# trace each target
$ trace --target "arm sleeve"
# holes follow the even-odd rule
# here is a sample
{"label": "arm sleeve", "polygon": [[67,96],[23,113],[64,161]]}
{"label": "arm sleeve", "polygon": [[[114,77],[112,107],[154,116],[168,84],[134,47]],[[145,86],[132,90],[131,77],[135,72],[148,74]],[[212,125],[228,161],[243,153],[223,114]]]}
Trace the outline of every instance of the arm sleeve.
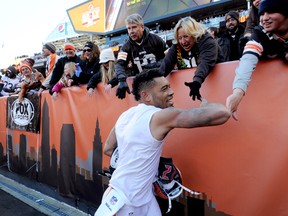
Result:
{"label": "arm sleeve", "polygon": [[87,85],[87,89],[88,91],[91,87],[92,88],[94,89],[97,85],[97,84],[101,82],[101,72],[99,71],[93,75],[90,79]]}
{"label": "arm sleeve", "polygon": [[52,71],[52,75],[49,83],[50,87],[49,85],[50,90],[52,90],[53,86],[60,80],[64,72],[64,66],[62,62],[63,62],[63,59],[59,59],[56,64],[54,70]]}
{"label": "arm sleeve", "polygon": [[239,65],[236,69],[236,75],[233,82],[233,89],[237,88],[241,89],[245,92],[246,92],[248,85],[251,80],[252,74],[259,60],[259,58],[262,54],[263,50],[263,48],[261,44],[255,41],[249,41],[246,45],[243,54],[242,58],[240,60]]}
{"label": "arm sleeve", "polygon": [[128,45],[127,43],[123,45],[123,46],[118,54],[117,61],[115,65],[116,76],[118,80],[126,80],[127,76],[126,71],[129,59],[129,52]]}
{"label": "arm sleeve", "polygon": [[216,40],[210,37],[208,37],[208,38],[199,43],[199,56],[197,70],[196,68],[194,79],[193,77],[193,81],[196,81],[202,84],[207,76],[208,76],[211,70],[215,65],[217,61],[218,55],[218,46]]}
{"label": "arm sleeve", "polygon": [[174,68],[177,62],[177,54],[176,45],[172,45],[169,49],[167,54],[163,60],[161,65],[160,68],[160,72],[162,72],[166,78],[170,73]]}
{"label": "arm sleeve", "polygon": [[246,25],[244,33],[244,37],[247,35],[245,34],[250,34],[250,37],[252,33],[252,29],[254,28],[254,25],[252,19],[253,14],[252,9],[253,8],[250,8],[249,15],[247,19]]}
{"label": "arm sleeve", "polygon": [[42,84],[42,87],[43,85],[45,89],[49,88],[49,84],[52,76],[52,73],[50,73],[46,78]]}
{"label": "arm sleeve", "polygon": [[59,93],[64,86],[65,85],[61,82],[57,82],[59,83],[56,83],[52,89],[52,92],[55,92]]}
{"label": "arm sleeve", "polygon": [[109,84],[113,87],[112,88],[116,86],[116,84],[117,86],[119,82],[118,79],[115,77],[111,79],[108,83]]}

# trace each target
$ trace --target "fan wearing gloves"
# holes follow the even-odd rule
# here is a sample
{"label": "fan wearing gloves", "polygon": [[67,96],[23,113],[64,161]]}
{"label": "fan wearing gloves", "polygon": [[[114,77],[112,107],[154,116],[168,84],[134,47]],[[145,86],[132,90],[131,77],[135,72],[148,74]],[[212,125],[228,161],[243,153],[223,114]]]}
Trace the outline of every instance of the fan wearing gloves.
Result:
{"label": "fan wearing gloves", "polygon": [[159,68],[165,56],[164,52],[167,48],[166,44],[161,37],[155,34],[150,33],[149,29],[144,26],[144,20],[139,14],[135,13],[128,16],[125,20],[125,22],[129,37],[123,45],[120,50],[118,54],[116,65],[115,65],[117,77],[119,82],[117,91],[116,92],[116,96],[120,99],[124,99],[126,95],[126,91],[129,95],[131,93],[128,86],[126,82],[126,78],[141,73],[144,69]]}
{"label": "fan wearing gloves", "polygon": [[221,59],[223,59],[218,46],[217,41],[212,38],[211,34],[206,31],[204,26],[192,18],[190,17],[186,17],[179,20],[174,29],[174,43],[169,50],[162,63],[160,69],[160,71],[164,73],[164,76],[168,76],[173,69],[175,69],[175,65],[177,70],[190,68],[197,67],[194,77],[192,82],[185,82],[185,85],[190,88],[190,93],[188,94],[192,97],[192,101],[196,99],[201,100],[200,88],[202,84],[213,68],[216,63],[224,61]]}

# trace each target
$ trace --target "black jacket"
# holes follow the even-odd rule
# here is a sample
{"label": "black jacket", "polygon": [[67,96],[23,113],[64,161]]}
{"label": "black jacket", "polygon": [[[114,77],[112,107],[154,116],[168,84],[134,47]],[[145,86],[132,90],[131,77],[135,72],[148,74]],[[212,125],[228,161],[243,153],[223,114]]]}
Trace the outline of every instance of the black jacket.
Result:
{"label": "black jacket", "polygon": [[[99,72],[98,72],[91,77],[87,85],[87,90],[90,90],[88,89],[92,88],[94,89],[97,85],[97,84],[101,82],[101,79],[102,75],[100,70]],[[118,83],[118,79],[115,77],[109,81],[108,84],[111,84],[112,88],[116,86]]]}
{"label": "black jacket", "polygon": [[67,62],[71,62],[80,63],[81,60],[80,57],[75,54],[75,56],[71,58],[68,59],[66,56],[60,58],[57,62],[54,69],[53,69],[50,82],[49,85],[50,85],[49,89],[49,93],[52,95],[53,94],[52,90],[54,86],[61,78],[64,72],[64,67]]}
{"label": "black jacket", "polygon": [[[189,52],[185,51],[179,44],[173,44],[169,50],[160,67],[160,71],[164,73],[164,76],[168,76],[168,75],[174,68],[176,64],[178,69],[182,69],[194,67],[198,66],[197,67],[193,81],[196,81],[202,84],[216,63],[222,62],[223,60],[221,53],[216,40],[212,38],[210,34],[206,32],[199,41],[195,43],[191,51]],[[195,66],[193,62],[197,64]]]}
{"label": "black jacket", "polygon": [[73,80],[80,84],[87,84],[92,76],[97,73],[99,72],[100,68],[99,60],[96,60],[92,62],[90,62],[87,60],[82,60],[79,65],[81,67],[82,71],[82,72],[79,77],[73,77]]}
{"label": "black jacket", "polygon": [[160,61],[165,57],[164,51],[166,50],[166,43],[158,36],[154,34],[150,33],[148,28],[144,28],[144,31],[142,43],[139,45],[134,41],[129,38],[124,44],[118,54],[118,58],[115,66],[116,74],[118,80],[125,80],[128,75],[126,74],[128,64],[131,60],[132,66],[132,76],[138,74],[139,70],[136,64],[140,62],[142,69],[160,67],[161,63]]}
{"label": "black jacket", "polygon": [[233,38],[226,29],[224,32],[218,35],[218,43],[222,51],[222,56],[223,54],[224,61],[228,61],[239,60],[242,55],[243,50],[241,46],[240,45],[240,40],[243,36],[244,32],[244,28],[242,25],[238,25],[238,29],[235,34],[235,37]]}
{"label": "black jacket", "polygon": [[266,33],[263,27],[259,25],[254,28],[251,38],[249,39],[253,40],[261,44],[263,48],[262,58],[267,59],[273,58],[277,57],[285,59],[285,56],[288,52],[288,45],[287,40],[281,40],[276,34],[270,33]]}

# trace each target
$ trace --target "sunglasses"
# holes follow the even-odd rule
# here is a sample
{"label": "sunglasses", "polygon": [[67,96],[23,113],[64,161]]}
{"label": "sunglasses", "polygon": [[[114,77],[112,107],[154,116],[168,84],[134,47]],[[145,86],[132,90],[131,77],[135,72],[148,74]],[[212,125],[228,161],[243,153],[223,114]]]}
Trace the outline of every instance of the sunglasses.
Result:
{"label": "sunglasses", "polygon": [[93,50],[91,49],[84,49],[83,52],[91,52]]}

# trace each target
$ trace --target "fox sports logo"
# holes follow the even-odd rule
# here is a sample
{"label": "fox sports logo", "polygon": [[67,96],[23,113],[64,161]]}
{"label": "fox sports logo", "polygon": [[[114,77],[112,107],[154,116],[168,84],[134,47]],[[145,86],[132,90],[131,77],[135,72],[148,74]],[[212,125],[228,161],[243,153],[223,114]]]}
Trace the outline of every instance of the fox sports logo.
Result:
{"label": "fox sports logo", "polygon": [[33,118],[34,116],[35,109],[31,101],[25,98],[24,99],[21,103],[18,99],[13,102],[11,106],[11,115],[13,122],[17,125],[21,126],[25,126],[29,124]]}

